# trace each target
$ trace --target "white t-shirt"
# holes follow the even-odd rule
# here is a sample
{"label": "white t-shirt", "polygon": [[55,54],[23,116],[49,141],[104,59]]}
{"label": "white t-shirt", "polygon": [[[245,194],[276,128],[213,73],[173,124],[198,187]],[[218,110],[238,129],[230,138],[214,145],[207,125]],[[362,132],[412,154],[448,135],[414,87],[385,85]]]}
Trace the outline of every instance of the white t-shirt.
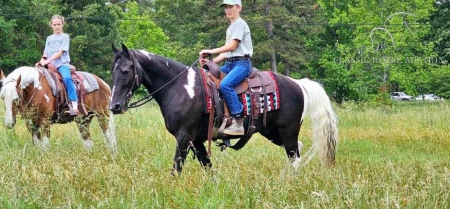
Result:
{"label": "white t-shirt", "polygon": [[61,34],[53,34],[47,37],[44,52],[44,56],[45,54],[47,58],[49,58],[59,51],[63,50],[63,53],[60,58],[57,59],[51,62],[51,63],[55,65],[56,69],[63,65],[69,65],[70,61],[69,50],[70,38],[68,34],[64,33]]}

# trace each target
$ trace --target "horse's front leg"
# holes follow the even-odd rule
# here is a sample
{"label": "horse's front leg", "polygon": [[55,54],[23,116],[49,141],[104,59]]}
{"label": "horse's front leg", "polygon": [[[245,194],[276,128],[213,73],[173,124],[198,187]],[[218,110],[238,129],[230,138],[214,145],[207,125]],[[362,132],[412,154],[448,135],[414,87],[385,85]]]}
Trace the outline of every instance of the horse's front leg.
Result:
{"label": "horse's front leg", "polygon": [[116,133],[115,128],[114,119],[112,114],[99,114],[98,117],[99,124],[105,137],[105,142],[106,146],[110,149],[113,154],[117,154],[117,148]]}
{"label": "horse's front leg", "polygon": [[93,142],[90,135],[90,124],[94,115],[90,114],[86,116],[77,116],[75,119],[76,123],[83,140],[83,145],[86,150],[91,151],[92,151],[93,147]]}
{"label": "horse's front leg", "polygon": [[32,135],[32,140],[34,145],[41,148],[45,151],[47,150],[49,146],[50,128],[50,123],[48,122],[44,122],[39,120],[34,122],[28,120],[26,123],[29,130]]}
{"label": "horse's front leg", "polygon": [[50,139],[50,121],[46,120],[42,123],[41,130],[41,147],[43,150],[47,150],[49,148],[50,144],[49,137]]}

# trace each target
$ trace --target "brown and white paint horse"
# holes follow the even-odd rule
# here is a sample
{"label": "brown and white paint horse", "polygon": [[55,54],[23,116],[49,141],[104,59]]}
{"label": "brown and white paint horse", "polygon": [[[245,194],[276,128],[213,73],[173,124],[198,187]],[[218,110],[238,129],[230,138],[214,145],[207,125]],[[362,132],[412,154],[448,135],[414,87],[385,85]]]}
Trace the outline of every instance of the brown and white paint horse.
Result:
{"label": "brown and white paint horse", "polygon": [[75,117],[68,114],[62,114],[57,112],[57,98],[53,95],[51,86],[43,73],[39,68],[25,66],[16,69],[5,78],[2,70],[1,77],[2,87],[0,91],[0,98],[4,99],[5,112],[4,123],[7,128],[13,128],[16,122],[16,116],[18,111],[26,121],[26,125],[32,136],[32,140],[35,145],[41,147],[45,150],[49,147],[50,126],[53,122],[62,124],[74,121],[77,123],[78,128],[83,140],[84,147],[88,150],[92,150],[93,144],[90,134],[89,126],[94,116],[97,116],[99,124],[106,138],[105,142],[108,148],[115,153],[117,148],[113,118],[108,109],[111,95],[111,91],[107,83],[106,83],[97,76],[93,75],[97,82],[99,87],[98,89],[84,95],[84,102],[88,114],[81,114]]}

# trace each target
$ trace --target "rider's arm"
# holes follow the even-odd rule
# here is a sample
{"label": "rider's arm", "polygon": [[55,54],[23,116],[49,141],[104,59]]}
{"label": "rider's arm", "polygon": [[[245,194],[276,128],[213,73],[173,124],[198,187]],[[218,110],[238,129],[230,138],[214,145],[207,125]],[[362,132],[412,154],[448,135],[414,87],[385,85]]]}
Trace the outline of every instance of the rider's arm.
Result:
{"label": "rider's arm", "polygon": [[[218,63],[222,61],[226,58],[226,53],[235,50],[239,44],[239,40],[235,39],[233,39],[228,43],[221,47],[212,49],[205,49],[200,51],[199,53],[201,56],[211,54],[219,54],[219,56],[218,56],[212,60],[216,63]],[[204,60],[203,58],[202,60]],[[206,63],[206,60],[205,61]]]}
{"label": "rider's arm", "polygon": [[219,54],[219,56],[215,57],[213,60],[214,63],[219,63],[223,61],[226,57],[226,53],[223,53]]}
{"label": "rider's arm", "polygon": [[51,56],[51,57],[46,60],[49,62],[50,62],[57,59],[62,56],[62,55],[64,51],[62,50],[59,51]]}
{"label": "rider's arm", "polygon": [[239,40],[235,39],[234,39],[230,41],[230,42],[223,46],[218,48],[212,49],[211,50],[211,54],[215,54],[224,53],[228,52],[233,51],[237,48],[239,44]]}
{"label": "rider's arm", "polygon": [[42,57],[40,62],[39,63],[44,66],[53,61],[54,60],[55,60],[62,56],[62,55],[64,51],[62,50],[61,50],[57,52],[50,57],[51,58],[44,59],[44,56]]}

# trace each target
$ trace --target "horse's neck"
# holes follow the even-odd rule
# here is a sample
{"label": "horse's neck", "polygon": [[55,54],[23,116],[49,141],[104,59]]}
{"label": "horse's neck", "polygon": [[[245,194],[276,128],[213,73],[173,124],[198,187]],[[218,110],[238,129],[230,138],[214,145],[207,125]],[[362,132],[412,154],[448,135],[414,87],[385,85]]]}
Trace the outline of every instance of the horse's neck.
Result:
{"label": "horse's neck", "polygon": [[151,92],[157,90],[165,85],[168,85],[164,89],[176,86],[176,83],[181,81],[185,75],[177,78],[183,71],[183,66],[173,61],[169,60],[166,61],[162,60],[154,61],[156,60],[151,60],[140,63],[143,68],[143,73],[142,84]]}
{"label": "horse's neck", "polygon": [[142,77],[141,82],[148,91],[152,91],[150,90],[154,87],[152,87],[152,82],[148,77],[144,71],[142,74]]}

